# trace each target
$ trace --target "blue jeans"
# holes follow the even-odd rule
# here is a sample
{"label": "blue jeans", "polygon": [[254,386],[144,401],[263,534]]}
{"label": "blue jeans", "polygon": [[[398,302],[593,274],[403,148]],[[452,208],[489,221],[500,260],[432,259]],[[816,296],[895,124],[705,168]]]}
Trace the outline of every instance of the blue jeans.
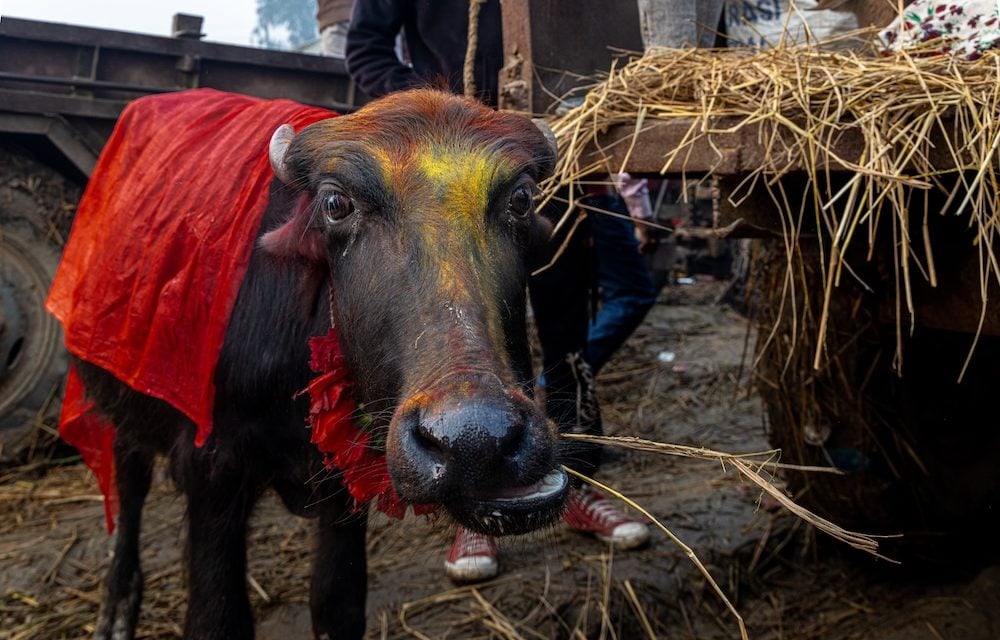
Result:
{"label": "blue jeans", "polygon": [[[589,215],[596,259],[596,276],[601,306],[589,325],[585,357],[596,374],[639,325],[656,300],[657,292],[645,261],[639,252],[633,222],[629,219],[593,212]],[[585,201],[590,206],[627,215],[627,210],[619,197],[611,195],[589,196]]]}
{"label": "blue jeans", "polygon": [[[591,212],[581,224],[559,259],[549,268],[530,279],[528,287],[543,355],[542,370],[538,380],[545,389],[546,412],[562,432],[572,431],[600,435],[603,431],[591,376],[585,369],[597,370],[628,337],[639,324],[655,301],[656,293],[644,260],[639,253],[631,221]],[[583,474],[594,475],[600,463],[600,448],[590,443],[564,443],[560,445],[560,460]],[[587,197],[587,204],[613,211],[625,211],[623,202],[617,197]],[[600,289],[601,308],[589,323],[590,295],[595,286]],[[549,245],[552,250],[561,246],[570,225],[566,225]]]}
{"label": "blue jeans", "polygon": [[[545,390],[545,412],[561,431],[602,435],[603,431],[592,383],[585,357],[590,307],[590,295],[595,277],[593,269],[593,249],[590,233],[590,217],[578,211],[572,215],[583,215],[578,228],[566,244],[559,258],[547,269],[529,279],[528,287],[542,354],[542,370],[538,380]],[[594,475],[600,463],[600,447],[590,442],[564,441],[559,444],[559,461],[588,476]],[[545,264],[563,243],[572,224],[566,224],[547,246],[549,254],[539,264]],[[555,206],[545,213],[555,220],[563,212]]]}

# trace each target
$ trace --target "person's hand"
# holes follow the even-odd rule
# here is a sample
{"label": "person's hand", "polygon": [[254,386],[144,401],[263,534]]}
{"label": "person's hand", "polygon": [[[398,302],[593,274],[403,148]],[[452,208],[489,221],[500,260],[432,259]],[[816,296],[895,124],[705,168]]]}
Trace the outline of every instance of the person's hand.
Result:
{"label": "person's hand", "polygon": [[653,246],[653,241],[650,227],[640,220],[636,220],[634,226],[634,234],[639,244],[638,248],[639,254],[645,254],[652,250]]}

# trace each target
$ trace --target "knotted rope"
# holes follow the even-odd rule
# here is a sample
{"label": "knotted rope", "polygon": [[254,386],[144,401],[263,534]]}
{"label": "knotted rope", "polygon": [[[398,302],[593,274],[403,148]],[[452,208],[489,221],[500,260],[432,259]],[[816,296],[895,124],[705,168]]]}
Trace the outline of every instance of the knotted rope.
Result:
{"label": "knotted rope", "polygon": [[463,78],[464,94],[466,97],[475,98],[476,90],[474,73],[475,63],[475,57],[478,44],[478,19],[480,7],[487,0],[470,0],[469,5],[468,34],[467,47],[463,70]]}

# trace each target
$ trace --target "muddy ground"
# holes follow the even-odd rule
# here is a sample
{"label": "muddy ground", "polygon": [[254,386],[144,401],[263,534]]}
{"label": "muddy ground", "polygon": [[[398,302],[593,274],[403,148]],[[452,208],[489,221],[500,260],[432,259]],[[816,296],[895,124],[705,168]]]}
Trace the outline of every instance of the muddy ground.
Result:
{"label": "muddy ground", "polygon": [[[1000,638],[1000,565],[989,565],[942,578],[912,566],[901,572],[883,561],[872,561],[817,533],[759,496],[759,491],[716,463],[617,449],[598,476],[649,509],[702,559],[744,619],[750,638],[910,640],[918,638],[968,640]],[[738,624],[681,551],[659,530],[648,549],[615,554],[605,545],[557,527],[542,533],[501,543],[503,575],[485,584],[457,588],[444,577],[442,564],[450,533],[448,522],[411,517],[401,523],[373,515],[369,539],[369,637],[374,638],[739,638]],[[753,343],[743,316],[715,303],[725,283],[700,282],[667,288],[645,324],[598,378],[605,420],[611,433],[738,452],[768,448],[760,400],[747,387],[744,354]],[[0,640],[83,638],[92,633],[102,576],[110,547],[96,486],[83,466],[75,463],[0,471]],[[261,640],[310,637],[307,606],[311,523],[289,516],[270,495],[255,514],[250,555],[251,594]],[[179,638],[183,616],[183,504],[160,472],[147,505],[143,539],[146,594],[138,631],[141,638]]]}

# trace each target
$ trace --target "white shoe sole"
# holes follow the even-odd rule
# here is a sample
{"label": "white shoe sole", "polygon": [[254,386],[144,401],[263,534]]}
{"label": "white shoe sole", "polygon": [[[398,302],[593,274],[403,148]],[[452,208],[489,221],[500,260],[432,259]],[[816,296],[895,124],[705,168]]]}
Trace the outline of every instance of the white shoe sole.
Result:
{"label": "white shoe sole", "polygon": [[598,534],[596,537],[603,542],[612,544],[616,549],[623,550],[627,550],[639,547],[647,543],[650,536],[647,525],[633,522],[619,525],[615,528],[610,536],[607,536]]}
{"label": "white shoe sole", "polygon": [[454,562],[445,561],[445,573],[451,580],[463,582],[485,580],[495,577],[498,573],[498,563],[495,559],[485,556],[475,556],[468,558],[461,558]]}

